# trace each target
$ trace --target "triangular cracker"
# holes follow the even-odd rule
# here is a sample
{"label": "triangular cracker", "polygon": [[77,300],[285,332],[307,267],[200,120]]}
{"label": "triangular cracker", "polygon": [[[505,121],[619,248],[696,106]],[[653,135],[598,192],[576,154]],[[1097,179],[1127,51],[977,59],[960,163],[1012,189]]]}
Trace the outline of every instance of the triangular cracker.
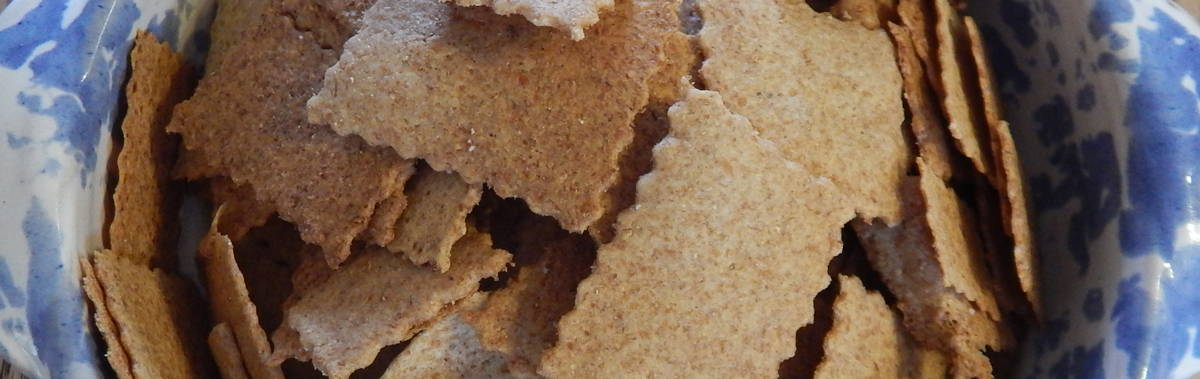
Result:
{"label": "triangular cracker", "polygon": [[465,183],[457,174],[440,172],[423,166],[406,191],[410,204],[393,226],[395,237],[387,246],[389,251],[401,253],[417,265],[432,264],[441,272],[446,272],[451,266],[451,248],[467,231],[467,215],[480,200],[482,192],[481,185]]}
{"label": "triangular cracker", "polygon": [[170,180],[170,171],[175,159],[176,140],[167,134],[165,129],[175,104],[184,99],[191,86],[191,73],[181,55],[174,53],[168,45],[158,42],[153,35],[143,31],[137,34],[130,58],[131,77],[125,89],[128,106],[121,127],[124,137],[124,143],[117,157],[117,182],[113,195],[113,218],[108,230],[110,249],[138,263],[155,265],[159,267],[173,267],[174,258],[164,253],[174,250],[175,225],[176,195]]}
{"label": "triangular cracker", "polygon": [[381,0],[364,15],[364,29],[349,41],[340,61],[327,72],[323,90],[309,101],[309,121],[331,124],[339,133],[360,135],[370,143],[391,146],[403,157],[424,159],[435,170],[456,172],[470,184],[487,183],[499,196],[523,198],[534,212],[555,217],[567,230],[583,231],[603,213],[601,196],[616,178],[618,155],[631,140],[633,117],[647,104],[649,81],[661,68],[667,35],[677,30],[676,1],[622,0],[595,26],[587,39],[575,42],[556,32],[492,14],[461,16],[464,10],[432,0]]}
{"label": "triangular cracker", "polygon": [[318,87],[325,68],[334,63],[338,52],[325,46],[339,46],[347,27],[335,21],[346,10],[327,9],[308,0],[288,1],[272,0],[250,38],[245,38],[230,50],[220,66],[206,74],[193,97],[176,108],[169,130],[181,134],[188,150],[196,153],[239,185],[249,185],[260,200],[274,207],[282,218],[296,224],[305,240],[322,247],[330,264],[336,265],[348,255],[351,241],[365,229],[378,203],[386,198],[402,173],[410,163],[385,150],[367,146],[360,140],[339,136],[324,126],[304,122],[304,103]]}
{"label": "triangular cracker", "polygon": [[786,158],[803,165],[814,175],[829,178],[839,191],[847,193],[856,211],[867,218],[882,218],[890,224],[900,219],[900,204],[897,195],[903,177],[911,161],[911,153],[903,137],[904,114],[901,99],[901,79],[896,63],[891,42],[884,31],[868,30],[857,24],[838,20],[814,11],[803,1],[744,0],[740,1],[703,0],[697,2],[705,22],[698,39],[707,59],[699,71],[708,87],[721,93],[732,112],[746,116],[762,137],[775,143]]}
{"label": "triangular cracker", "polygon": [[[514,377],[507,368],[508,360],[505,354],[486,349],[480,342],[478,334],[475,329],[461,318],[460,313],[455,313],[441,319],[412,339],[404,351],[391,362],[382,378],[387,379],[414,378],[503,378]],[[463,309],[471,309],[479,306],[486,297],[481,294],[476,294],[455,305]]]}
{"label": "triangular cracker", "polygon": [[616,238],[599,250],[595,271],[579,285],[575,308],[560,320],[558,344],[542,356],[541,374],[560,377],[661,376],[774,376],[780,361],[793,354],[795,330],[813,320],[812,298],[827,284],[826,264],[840,249],[840,227],[852,217],[852,210],[829,180],[814,176],[802,166],[787,160],[775,145],[759,137],[746,118],[729,113],[717,92],[691,90],[685,99],[670,108],[671,134],[654,149],[655,169],[638,182],[637,203],[619,217]]}
{"label": "triangular cracker", "polygon": [[511,257],[507,252],[491,248],[491,238],[486,234],[469,230],[454,246],[451,257],[452,263],[448,272],[440,273],[434,269],[413,265],[408,259],[380,248],[370,248],[360,252],[337,271],[315,265],[329,274],[299,273],[315,278],[316,285],[295,287],[294,297],[286,309],[284,326],[297,332],[301,348],[309,354],[315,367],[332,378],[345,378],[352,372],[371,363],[380,348],[409,339],[432,320],[445,314],[449,305],[475,292],[481,279],[494,276],[505,268]]}
{"label": "triangular cracker", "polygon": [[266,334],[260,324],[256,307],[251,300],[242,274],[235,259],[232,241],[215,229],[223,215],[220,208],[214,215],[214,223],[212,229],[202,240],[198,249],[206,279],[211,308],[215,322],[228,324],[236,337],[242,356],[242,361],[250,375],[256,379],[273,378],[283,378],[282,373],[277,366],[273,366],[266,363],[272,350]]}
{"label": "triangular cracker", "polygon": [[584,29],[597,23],[601,12],[613,7],[615,0],[440,0],[446,2],[451,2],[461,6],[487,6],[500,15],[510,15],[514,14],[522,16],[534,25],[554,28],[569,33],[571,39],[578,41],[585,38]]}
{"label": "triangular cracker", "polygon": [[[204,318],[198,313],[203,309],[194,289],[185,281],[160,270],[152,269],[108,250],[93,253],[91,257],[91,273],[99,291],[88,291],[88,296],[103,295],[103,298],[91,298],[94,303],[104,303],[116,331],[116,335],[128,358],[131,377],[161,378],[167,377],[184,378],[208,378],[212,373],[212,361],[205,346],[203,330]],[[120,374],[123,370],[116,360],[110,354],[110,359]]]}
{"label": "triangular cracker", "polygon": [[219,374],[222,379],[247,379],[249,378],[242,360],[241,353],[238,347],[236,339],[228,324],[222,323],[218,323],[210,332],[207,339],[209,348],[214,358]]}
{"label": "triangular cracker", "polygon": [[948,122],[948,129],[958,148],[973,164],[977,171],[986,176],[993,175],[994,165],[988,140],[987,131],[975,93],[978,89],[976,79],[970,77],[974,72],[968,48],[962,18],[947,0],[932,0],[937,20],[935,25],[936,45],[936,56],[939,79],[937,89],[942,98],[942,110]]}

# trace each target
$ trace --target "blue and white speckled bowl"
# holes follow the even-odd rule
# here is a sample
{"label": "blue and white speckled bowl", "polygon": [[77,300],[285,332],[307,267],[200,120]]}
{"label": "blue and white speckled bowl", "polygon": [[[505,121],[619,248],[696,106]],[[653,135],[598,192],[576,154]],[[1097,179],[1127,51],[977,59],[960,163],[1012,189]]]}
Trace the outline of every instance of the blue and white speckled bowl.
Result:
{"label": "blue and white speckled bowl", "polygon": [[[1200,182],[1200,123],[1200,103],[1196,79],[1200,74],[1200,26],[1168,0],[970,0],[971,11],[982,24],[1031,190],[1035,229],[1042,254],[1040,272],[1046,299],[1045,325],[1026,340],[1018,373],[1023,377],[1187,377],[1200,373],[1200,350],[1196,342],[1200,326]],[[99,247],[111,131],[134,31],[147,28],[195,60],[206,45],[204,29],[212,13],[212,0],[16,0],[0,12],[0,254],[0,355],[33,377],[96,377],[99,363],[78,282],[77,256]]]}

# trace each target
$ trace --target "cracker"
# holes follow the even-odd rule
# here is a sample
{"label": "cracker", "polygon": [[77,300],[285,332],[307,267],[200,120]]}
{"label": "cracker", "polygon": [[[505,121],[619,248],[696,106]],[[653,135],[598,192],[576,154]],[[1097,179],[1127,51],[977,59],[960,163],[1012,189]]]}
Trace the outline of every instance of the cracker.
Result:
{"label": "cracker", "polygon": [[408,200],[405,194],[405,185],[415,170],[410,164],[398,176],[397,181],[390,189],[391,193],[382,201],[378,204],[369,222],[367,229],[361,234],[359,238],[377,246],[387,246],[395,237],[396,224],[408,204]]}
{"label": "cracker", "polygon": [[188,150],[196,152],[238,185],[249,185],[261,201],[276,209],[280,217],[296,224],[305,240],[323,248],[328,263],[335,265],[347,257],[352,240],[366,228],[377,204],[386,198],[400,175],[410,163],[383,149],[370,147],[358,139],[341,137],[326,127],[304,122],[303,104],[319,85],[323,70],[336,60],[337,50],[322,47],[337,44],[344,27],[325,11],[311,10],[316,6],[305,0],[285,3],[276,0],[268,5],[251,38],[246,38],[232,47],[219,68],[207,74],[191,99],[178,106],[168,130],[181,134]]}
{"label": "cracker", "polygon": [[249,377],[243,364],[241,354],[239,350],[235,336],[227,324],[223,323],[218,323],[210,332],[207,340],[209,348],[214,358],[220,377],[224,379],[248,379]]}
{"label": "cracker", "polygon": [[634,122],[634,140],[622,153],[619,162],[620,171],[618,179],[605,194],[605,212],[587,231],[598,243],[608,243],[615,234],[615,223],[619,214],[633,204],[636,199],[636,184],[640,177],[650,171],[653,167],[652,148],[667,134],[669,127],[665,106],[658,108],[649,108],[638,115]]}
{"label": "cracker", "polygon": [[[441,319],[412,339],[410,343],[400,355],[390,363],[382,378],[388,379],[411,378],[499,378],[512,376],[507,369],[508,360],[505,354],[487,349],[480,343],[478,334],[475,329],[461,318],[460,314],[455,313]],[[476,294],[465,299],[458,305],[465,309],[478,307],[485,297],[481,294]]]}
{"label": "cracker", "polygon": [[664,53],[667,58],[666,63],[651,79],[649,89],[650,107],[655,108],[666,108],[683,96],[683,92],[678,85],[681,78],[691,75],[699,60],[699,52],[693,38],[681,32],[677,31],[667,34]]}
{"label": "cracker", "polygon": [[918,154],[925,162],[931,171],[942,178],[952,178],[955,171],[954,152],[936,102],[933,97],[926,73],[918,57],[913,39],[914,31],[910,28],[889,23],[888,29],[896,46],[898,63],[904,82],[904,99],[910,115],[910,128],[913,134]]}
{"label": "cracker", "polygon": [[830,181],[813,176],[802,166],[789,161],[773,144],[759,137],[746,119],[728,112],[717,92],[692,90],[669,110],[672,132],[654,149],[655,169],[638,182],[638,202],[619,217],[615,240],[600,248],[594,272],[579,285],[575,308],[559,321],[557,345],[543,355],[540,373],[552,377],[673,376],[775,376],[779,362],[793,354],[795,330],[813,320],[813,298],[828,282],[825,265],[840,249],[840,226],[854,215]]}
{"label": "cracker", "polygon": [[498,15],[519,15],[525,18],[534,25],[553,28],[569,33],[571,39],[578,41],[585,38],[584,28],[588,28],[597,23],[601,12],[613,8],[615,0],[441,0],[445,2],[451,2],[461,6],[488,6]]}
{"label": "cracker", "polygon": [[995,321],[1000,319],[999,309],[992,291],[992,278],[985,265],[986,253],[981,242],[976,219],[968,205],[940,178],[930,171],[922,159],[918,159],[917,164],[920,175],[919,180],[922,198],[925,208],[924,221],[930,230],[933,249],[942,272],[943,284],[959,292]]}
{"label": "cracker", "polygon": [[210,40],[209,49],[206,60],[206,70],[211,71],[215,70],[233,47],[244,38],[246,33],[254,30],[270,0],[218,0],[216,14],[210,27],[209,40]]}
{"label": "cracker", "polygon": [[266,223],[275,213],[274,208],[256,200],[254,190],[246,185],[237,185],[225,177],[217,177],[210,180],[209,189],[214,207],[223,209],[221,216],[217,223],[217,228],[220,233],[226,235],[231,241],[239,241],[252,229]]}
{"label": "cracker", "polygon": [[888,306],[877,292],[867,290],[858,278],[838,274],[839,292],[833,306],[833,323],[823,342],[825,359],[817,366],[814,377],[819,379],[826,378],[917,378],[908,374],[920,370],[919,362],[916,358],[917,349],[909,339],[900,319]]}
{"label": "cracker", "polygon": [[840,192],[847,192],[858,213],[869,218],[882,218],[890,224],[900,219],[899,185],[912,159],[903,132],[904,114],[901,99],[901,78],[896,63],[891,42],[885,32],[868,30],[856,24],[837,20],[828,15],[815,12],[805,2],[777,2],[770,0],[725,1],[705,0],[697,3],[705,21],[698,40],[707,58],[699,72],[709,88],[721,92],[730,110],[746,117],[762,136],[778,145],[785,157],[804,166],[816,176],[829,178]]}
{"label": "cracker", "polygon": [[1001,194],[1001,211],[1006,233],[1012,238],[1014,263],[1019,284],[1027,299],[1034,309],[1035,314],[1040,314],[1041,304],[1038,285],[1034,269],[1037,265],[1029,219],[1023,176],[1009,124],[1003,120],[999,97],[996,91],[994,76],[988,61],[982,36],[974,20],[967,16],[965,23],[975,65],[979,74],[979,83],[985,119],[988,123],[994,156],[998,167],[995,186]]}
{"label": "cracker", "polygon": [[956,147],[970,160],[977,171],[986,176],[992,176],[994,169],[991,149],[988,143],[987,129],[981,114],[981,106],[975,97],[975,93],[978,89],[975,80],[971,76],[975,74],[970,59],[970,52],[963,49],[968,49],[962,17],[953,9],[948,0],[933,0],[936,17],[935,32],[937,44],[935,50],[940,85],[936,88],[942,98],[942,110],[948,122],[948,129],[955,142]]}
{"label": "cracker", "polygon": [[130,58],[131,77],[125,88],[128,107],[121,125],[125,143],[117,157],[117,182],[113,195],[113,218],[109,228],[109,245],[111,250],[141,264],[153,264],[160,267],[172,267],[174,258],[164,253],[173,251],[177,223],[173,222],[177,208],[177,199],[170,180],[170,169],[174,161],[176,141],[167,134],[165,128],[170,118],[172,108],[186,96],[191,84],[191,74],[181,55],[174,53],[167,44],[158,42],[153,35],[143,31],[137,34]]}
{"label": "cracker", "polygon": [[332,378],[344,378],[355,370],[368,365],[382,347],[408,340],[432,320],[445,314],[449,305],[475,292],[481,279],[494,276],[505,268],[511,257],[507,252],[491,249],[491,238],[486,234],[470,231],[453,246],[451,270],[443,274],[433,269],[414,265],[406,259],[381,248],[370,248],[360,252],[340,269],[324,276],[316,275],[318,284],[307,287],[297,286],[292,304],[286,308],[284,326],[296,330],[301,347],[309,354],[315,367]]}
{"label": "cracker", "polygon": [[[205,324],[202,315],[195,313],[203,308],[193,288],[184,280],[157,269],[153,269],[109,250],[104,250],[91,255],[93,279],[104,299],[92,298],[95,303],[103,301],[116,331],[116,336],[127,355],[131,377],[159,378],[164,377],[189,378],[206,378],[212,376],[212,362],[204,343],[203,329],[195,326]],[[114,367],[120,374],[123,369],[114,362]],[[106,341],[114,337],[106,336]]]}
{"label": "cracker", "polygon": [[394,225],[395,239],[387,245],[388,250],[403,254],[414,263],[419,265],[432,264],[442,273],[450,269],[452,247],[467,231],[467,215],[480,200],[482,192],[481,185],[465,183],[457,174],[436,171],[423,166],[413,180],[411,187],[405,191],[411,203],[408,208]]}
{"label": "cracker", "polygon": [[364,15],[364,29],[349,41],[340,61],[326,72],[324,88],[308,102],[309,121],[331,124],[339,133],[360,135],[372,144],[392,146],[403,157],[425,159],[434,170],[458,172],[468,184],[487,183],[500,197],[522,197],[536,213],[553,216],[568,230],[581,232],[602,214],[602,195],[616,178],[618,155],[632,139],[631,121],[648,101],[648,82],[661,69],[666,36],[677,29],[676,1],[620,0],[592,30],[588,39],[574,42],[557,32],[488,13],[472,18],[460,16],[464,10],[432,0],[381,0]]}
{"label": "cracker", "polygon": [[935,22],[931,22],[927,17],[934,14],[930,0],[899,0],[897,7],[897,12],[903,26],[910,30],[916,54],[922,63],[930,84],[935,88],[942,88],[941,80],[937,70],[937,62],[934,52],[934,42],[936,38],[934,32]]}
{"label": "cracker", "polygon": [[829,12],[839,18],[845,20],[852,20],[856,21],[868,29],[880,29],[895,17],[896,9],[896,0],[839,0],[830,7]]}
{"label": "cracker", "polygon": [[89,257],[80,258],[83,288],[86,296],[94,307],[93,316],[96,328],[100,333],[106,346],[105,356],[116,377],[122,379],[129,379],[133,378],[129,355],[121,341],[118,329],[106,303],[107,299]]}
{"label": "cracker", "polygon": [[[585,237],[558,230],[549,236],[535,235],[519,236],[516,256],[537,256],[532,264],[521,267],[517,275],[509,281],[506,287],[492,293],[480,308],[463,310],[461,318],[477,330],[482,346],[488,350],[504,353],[508,358],[508,366],[514,373],[535,375],[543,353],[553,345],[557,337],[556,326],[560,318],[574,307],[577,285],[590,273],[595,254],[593,244]],[[544,237],[534,239],[528,237]]]}
{"label": "cracker", "polygon": [[242,357],[242,361],[250,375],[256,379],[267,378],[283,378],[282,373],[278,367],[267,364],[272,349],[265,333],[259,322],[257,310],[249,295],[243,275],[239,268],[234,256],[233,245],[229,238],[218,233],[216,227],[223,216],[223,210],[219,208],[214,217],[214,226],[202,240],[198,249],[204,271],[212,313],[216,322],[228,324],[236,337]]}

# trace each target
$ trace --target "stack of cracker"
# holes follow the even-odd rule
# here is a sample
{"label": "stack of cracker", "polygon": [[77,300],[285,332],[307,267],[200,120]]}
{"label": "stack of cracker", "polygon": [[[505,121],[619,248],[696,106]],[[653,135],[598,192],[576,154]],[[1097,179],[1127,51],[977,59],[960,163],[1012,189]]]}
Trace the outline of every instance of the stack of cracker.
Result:
{"label": "stack of cracker", "polygon": [[[990,377],[1003,374],[1018,339],[1040,312],[1034,255],[1016,149],[1002,114],[978,26],[949,0],[839,0],[822,9],[798,0],[221,0],[212,30],[212,47],[195,91],[180,58],[142,33],[135,47],[107,248],[84,259],[85,283],[117,377],[383,377]],[[175,200],[180,194],[204,197],[213,205],[211,224],[197,247],[202,289],[174,275]]]}

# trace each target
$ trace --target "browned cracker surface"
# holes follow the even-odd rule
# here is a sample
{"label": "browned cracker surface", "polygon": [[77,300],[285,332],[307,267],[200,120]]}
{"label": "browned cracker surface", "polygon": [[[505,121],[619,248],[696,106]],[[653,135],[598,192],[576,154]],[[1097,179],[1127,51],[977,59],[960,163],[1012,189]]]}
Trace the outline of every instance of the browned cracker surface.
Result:
{"label": "browned cracker surface", "polygon": [[596,24],[602,11],[612,8],[615,0],[441,0],[447,2],[452,2],[461,6],[487,6],[500,15],[510,15],[514,14],[522,16],[534,25],[554,28],[569,33],[571,39],[580,40],[585,38],[584,29]]}
{"label": "browned cracker surface", "polygon": [[937,352],[923,351],[910,338],[900,319],[878,293],[866,289],[858,278],[843,275],[839,275],[839,293],[833,305],[833,323],[824,340],[824,360],[817,366],[814,378],[944,378],[946,374],[945,362]]}
{"label": "browned cracker surface", "polygon": [[[256,379],[269,378],[283,378],[282,373],[278,367],[267,364],[271,349],[266,333],[261,326],[256,308],[250,297],[243,274],[240,270],[234,256],[233,245],[229,238],[218,233],[214,228],[202,239],[198,249],[205,275],[211,309],[216,322],[228,324],[235,336],[242,355],[242,361],[250,375]],[[219,220],[223,215],[219,209],[213,217]]]}
{"label": "browned cracker surface", "polygon": [[[197,152],[237,184],[250,186],[259,199],[273,206],[281,217],[296,224],[305,240],[322,247],[330,264],[337,264],[348,255],[351,241],[366,228],[377,204],[389,194],[399,174],[409,164],[383,149],[368,147],[360,140],[339,136],[325,126],[310,124],[304,121],[304,102],[316,91],[325,68],[335,63],[337,51],[321,47],[340,41],[317,38],[341,27],[332,21],[308,14],[307,0],[290,1],[274,0],[268,6],[251,38],[242,39],[215,70],[208,72],[191,99],[177,106],[169,130],[181,134],[188,150]],[[311,25],[295,25],[304,20]]]}
{"label": "browned cracker surface", "polygon": [[285,326],[296,330],[301,348],[310,354],[314,366],[330,377],[345,378],[352,372],[371,363],[381,348],[409,339],[434,319],[444,314],[448,306],[475,292],[481,279],[494,276],[504,268],[511,258],[509,253],[491,248],[491,238],[486,234],[470,231],[453,247],[451,269],[443,274],[432,268],[413,265],[408,259],[381,248],[370,248],[357,254],[353,259],[309,288],[297,286],[294,300],[285,312]]}
{"label": "browned cracker surface", "polygon": [[584,236],[558,231],[547,235],[531,234],[518,237],[519,246],[515,254],[521,257],[536,256],[532,264],[521,267],[516,277],[510,280],[504,288],[492,293],[480,308],[463,310],[462,318],[477,330],[482,345],[489,350],[501,352],[508,356],[509,368],[515,373],[534,375],[544,351],[553,345],[557,337],[556,326],[560,318],[574,306],[578,284],[590,273],[595,254],[592,244]]}
{"label": "browned cracker surface", "polygon": [[935,49],[940,85],[937,89],[942,97],[943,112],[948,122],[948,129],[958,148],[973,164],[977,171],[987,176],[991,176],[994,170],[991,150],[988,142],[987,129],[981,114],[981,106],[975,98],[976,85],[975,78],[970,77],[974,72],[968,49],[962,18],[947,0],[933,0],[936,17],[935,32],[937,44]]}
{"label": "browned cracker surface", "polygon": [[271,0],[217,0],[217,12],[210,27],[209,39],[210,43],[205,65],[207,71],[213,71],[227,55],[230,50],[250,32],[255,30],[263,12]]}
{"label": "browned cracker surface", "polygon": [[203,322],[201,303],[188,283],[181,279],[131,260],[111,251],[106,250],[92,254],[91,261],[95,281],[99,286],[103,299],[92,298],[93,302],[103,301],[116,329],[116,335],[126,352],[132,377],[157,378],[207,378],[213,373],[212,362],[205,344]]}
{"label": "browned cracker surface", "polygon": [[[442,318],[413,338],[403,352],[392,361],[382,378],[386,379],[415,378],[503,378],[512,377],[507,367],[508,360],[505,354],[489,350],[481,344],[476,330],[463,320],[459,314],[455,313]],[[462,301],[457,307],[467,309],[479,306],[485,296],[477,294]]]}
{"label": "browned cracker surface", "polygon": [[184,62],[182,56],[173,52],[168,45],[159,42],[148,32],[138,32],[130,58],[132,75],[125,89],[128,106],[121,128],[124,138],[124,144],[117,158],[117,184],[113,194],[113,218],[109,227],[110,249],[138,263],[169,267],[175,260],[166,254],[174,248],[176,197],[170,182],[170,171],[175,159],[176,141],[167,134],[165,129],[174,106],[185,97],[191,85],[190,70]]}
{"label": "browned cracker surface", "polygon": [[218,323],[210,332],[207,339],[208,345],[213,357],[220,375],[221,379],[248,379],[249,377],[243,364],[241,354],[238,348],[236,338],[228,325],[224,323]]}
{"label": "browned cracker surface", "polygon": [[558,344],[543,355],[540,374],[559,377],[666,376],[775,376],[779,362],[793,354],[795,330],[813,320],[812,298],[827,285],[826,264],[840,249],[840,226],[853,215],[834,185],[792,162],[771,143],[757,136],[749,121],[726,110],[717,92],[691,90],[685,99],[670,108],[671,134],[654,149],[655,169],[638,183],[638,202],[619,217],[615,240],[600,248],[594,272],[579,285],[575,308],[560,320]]}
{"label": "browned cracker surface", "polygon": [[456,174],[436,171],[426,167],[422,167],[406,191],[410,204],[394,225],[395,238],[387,245],[388,250],[403,254],[414,263],[420,265],[431,264],[441,272],[445,272],[450,268],[452,247],[467,231],[467,215],[480,200],[482,189],[480,185],[466,183]]}
{"label": "browned cracker surface", "polygon": [[925,71],[916,51],[913,39],[914,31],[910,28],[889,23],[888,29],[896,46],[898,62],[904,81],[904,98],[910,114],[910,128],[913,134],[918,154],[927,164],[928,168],[942,178],[952,178],[955,170],[953,157],[956,153],[953,149],[942,118],[940,114],[940,109],[934,97]]}
{"label": "browned cracker surface", "polygon": [[601,197],[616,178],[618,155],[632,139],[631,122],[648,100],[648,81],[661,69],[665,36],[677,29],[676,1],[621,0],[590,30],[588,39],[572,41],[560,32],[532,26],[524,21],[485,13],[479,20],[458,15],[464,10],[433,0],[381,0],[366,13],[363,30],[348,42],[341,60],[327,72],[323,90],[309,101],[309,120],[331,124],[339,133],[360,135],[370,143],[391,146],[403,157],[424,158],[435,170],[456,172],[471,184],[487,183],[499,196],[524,198],[534,212],[555,217],[570,231],[584,231],[603,211]]}
{"label": "browned cracker surface", "polygon": [[888,35],[880,30],[868,30],[855,23],[841,21],[814,11],[804,2],[778,2],[771,0],[748,0],[740,1],[702,0],[697,2],[705,23],[698,37],[707,59],[699,71],[708,87],[721,93],[731,112],[746,116],[762,137],[775,143],[787,159],[803,165],[814,175],[829,178],[840,192],[846,192],[857,213],[869,218],[881,217],[891,224],[900,219],[900,204],[897,194],[902,179],[911,161],[911,155],[903,136],[904,115],[901,98],[901,79]]}
{"label": "browned cracker surface", "polygon": [[413,174],[415,170],[410,164],[398,174],[397,181],[389,190],[391,191],[385,199],[378,204],[368,224],[367,229],[363,231],[359,238],[377,246],[386,246],[395,238],[396,224],[402,214],[408,206],[408,199],[405,193],[405,186],[408,180]]}

